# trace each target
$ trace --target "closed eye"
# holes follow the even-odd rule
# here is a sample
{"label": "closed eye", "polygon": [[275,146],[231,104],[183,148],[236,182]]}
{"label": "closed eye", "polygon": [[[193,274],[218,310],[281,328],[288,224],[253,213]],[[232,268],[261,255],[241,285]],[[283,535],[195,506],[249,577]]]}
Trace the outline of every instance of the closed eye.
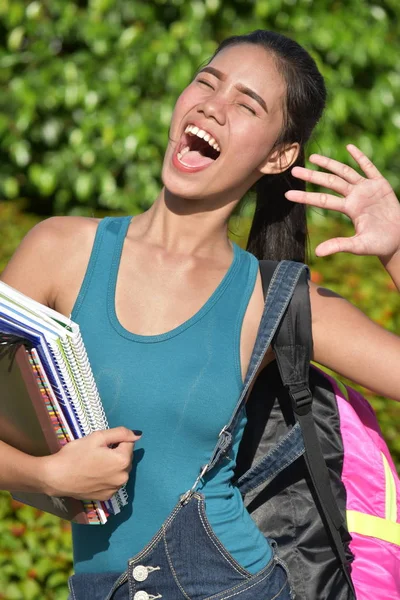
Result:
{"label": "closed eye", "polygon": [[212,89],[214,89],[214,88],[208,81],[201,79],[197,79],[197,82],[203,84]]}
{"label": "closed eye", "polygon": [[256,115],[256,111],[252,108],[249,106],[244,104],[240,104],[240,106],[244,107],[246,109],[251,113],[254,115]]}

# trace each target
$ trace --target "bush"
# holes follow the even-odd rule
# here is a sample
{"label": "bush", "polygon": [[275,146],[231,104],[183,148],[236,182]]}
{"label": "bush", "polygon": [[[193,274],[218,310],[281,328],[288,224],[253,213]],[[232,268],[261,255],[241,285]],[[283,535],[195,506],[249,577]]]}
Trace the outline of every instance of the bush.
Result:
{"label": "bush", "polygon": [[23,212],[24,203],[20,201],[12,203],[0,202],[0,273],[2,272],[17,246],[25,235],[40,219],[37,215],[31,214],[27,214]]}
{"label": "bush", "polygon": [[72,572],[72,552],[71,545],[70,524],[53,516],[12,500],[9,494],[5,492],[0,492],[0,599],[9,600],[66,600],[68,596],[68,591],[66,583],[68,577]]}
{"label": "bush", "polygon": [[1,3],[0,81],[3,85],[0,103],[0,196],[12,199],[22,196],[30,200],[31,209],[44,214],[91,214],[95,209],[122,210],[133,214],[151,205],[160,188],[160,168],[166,143],[172,108],[177,97],[202,62],[211,56],[218,42],[229,35],[263,27],[276,30],[295,38],[313,54],[326,78],[329,94],[328,109],[309,151],[322,151],[341,160],[348,158],[345,146],[349,141],[360,146],[387,175],[395,189],[400,189],[397,155],[400,123],[400,5],[393,0],[380,2],[361,0],[354,2],[257,0],[253,2],[212,0],[157,0],[153,1],[97,0],[75,2],[70,0],[35,1],[13,0]]}

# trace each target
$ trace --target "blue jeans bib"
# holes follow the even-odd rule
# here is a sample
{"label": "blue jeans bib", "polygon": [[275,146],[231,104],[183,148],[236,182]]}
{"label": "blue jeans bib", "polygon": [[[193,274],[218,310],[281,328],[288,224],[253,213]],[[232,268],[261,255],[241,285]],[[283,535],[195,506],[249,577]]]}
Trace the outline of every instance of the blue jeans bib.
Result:
{"label": "blue jeans bib", "polygon": [[241,600],[268,599],[291,600],[290,589],[286,569],[282,562],[274,555],[269,564],[257,574],[251,574],[241,567],[223,546],[213,532],[207,520],[204,505],[204,497],[196,491],[185,504],[179,503],[163,526],[147,546],[138,554],[129,560],[127,571],[121,575],[113,573],[95,574],[77,574],[72,576],[69,581],[71,600],[153,600],[157,599],[172,600],[221,600],[230,598]]}

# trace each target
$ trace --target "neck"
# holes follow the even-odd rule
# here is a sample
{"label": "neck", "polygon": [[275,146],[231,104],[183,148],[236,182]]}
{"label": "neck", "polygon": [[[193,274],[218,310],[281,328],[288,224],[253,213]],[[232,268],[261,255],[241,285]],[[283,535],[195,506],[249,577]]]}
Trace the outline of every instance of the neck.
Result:
{"label": "neck", "polygon": [[148,243],[162,248],[168,252],[188,255],[209,256],[215,253],[227,252],[232,253],[231,246],[228,237],[228,223],[230,215],[237,201],[219,206],[209,206],[213,203],[202,200],[186,200],[172,195],[167,189],[163,188],[156,200],[149,210],[135,218],[135,236],[144,238]]}

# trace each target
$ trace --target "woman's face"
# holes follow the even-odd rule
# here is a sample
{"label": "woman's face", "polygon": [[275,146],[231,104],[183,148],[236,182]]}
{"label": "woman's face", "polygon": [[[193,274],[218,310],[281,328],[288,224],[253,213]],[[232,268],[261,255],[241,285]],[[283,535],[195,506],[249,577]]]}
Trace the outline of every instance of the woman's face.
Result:
{"label": "woman's face", "polygon": [[224,49],[200,72],[178,98],[172,117],[169,142],[163,164],[162,177],[165,187],[173,194],[180,197],[197,199],[228,196],[242,197],[260,176],[283,125],[283,106],[286,90],[285,82],[277,70],[274,58],[260,46],[241,44]]}

